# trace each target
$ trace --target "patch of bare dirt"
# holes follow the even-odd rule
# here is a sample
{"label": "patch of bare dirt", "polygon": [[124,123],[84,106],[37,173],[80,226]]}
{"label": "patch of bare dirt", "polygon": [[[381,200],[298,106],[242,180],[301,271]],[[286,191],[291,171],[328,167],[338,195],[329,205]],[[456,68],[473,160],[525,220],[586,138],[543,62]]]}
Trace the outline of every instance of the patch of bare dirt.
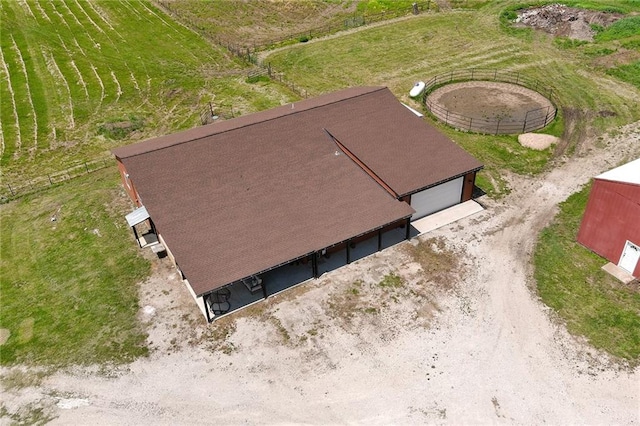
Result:
{"label": "patch of bare dirt", "polygon": [[620,50],[608,55],[599,57],[593,60],[592,64],[597,67],[602,67],[608,69],[616,67],[623,65],[627,65],[632,63],[640,59],[640,52],[638,51],[623,49],[621,48]]}
{"label": "patch of bare dirt", "polygon": [[518,136],[518,140],[521,145],[535,150],[544,150],[548,148],[552,145],[557,144],[559,138],[552,135],[543,134],[537,133],[526,133]]}
{"label": "patch of bare dirt", "polygon": [[515,22],[515,26],[535,28],[557,36],[562,36],[577,40],[592,41],[595,33],[591,26],[598,25],[605,27],[620,19],[624,15],[616,13],[609,13],[586,9],[571,7],[557,3],[539,7],[530,8],[519,11]]}

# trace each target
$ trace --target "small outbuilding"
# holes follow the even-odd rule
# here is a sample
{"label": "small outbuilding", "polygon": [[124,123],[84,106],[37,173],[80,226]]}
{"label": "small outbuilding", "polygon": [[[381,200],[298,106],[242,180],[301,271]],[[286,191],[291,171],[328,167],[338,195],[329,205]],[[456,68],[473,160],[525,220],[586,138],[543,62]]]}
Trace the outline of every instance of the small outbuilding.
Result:
{"label": "small outbuilding", "polygon": [[302,281],[316,277],[342,263],[347,263],[410,237],[410,221],[471,199],[476,175],[482,164],[399,102],[386,87],[359,87],[344,90],[265,111],[220,122],[114,149],[124,187],[140,210],[128,218],[131,226],[142,220],[150,220],[159,243],[174,262],[207,320],[267,297]]}
{"label": "small outbuilding", "polygon": [[578,242],[599,255],[605,258],[635,277],[640,277],[640,158],[626,164],[601,174],[595,177],[586,208],[577,237]]}

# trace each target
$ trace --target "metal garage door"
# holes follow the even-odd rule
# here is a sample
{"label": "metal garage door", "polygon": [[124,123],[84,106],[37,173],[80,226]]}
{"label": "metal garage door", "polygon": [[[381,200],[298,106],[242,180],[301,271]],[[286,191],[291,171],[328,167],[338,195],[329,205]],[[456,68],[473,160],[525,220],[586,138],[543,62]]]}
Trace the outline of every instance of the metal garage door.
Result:
{"label": "metal garage door", "polygon": [[418,219],[427,215],[460,203],[462,194],[463,181],[463,177],[461,177],[426,190],[411,195],[411,206],[416,212],[411,219],[413,220]]}

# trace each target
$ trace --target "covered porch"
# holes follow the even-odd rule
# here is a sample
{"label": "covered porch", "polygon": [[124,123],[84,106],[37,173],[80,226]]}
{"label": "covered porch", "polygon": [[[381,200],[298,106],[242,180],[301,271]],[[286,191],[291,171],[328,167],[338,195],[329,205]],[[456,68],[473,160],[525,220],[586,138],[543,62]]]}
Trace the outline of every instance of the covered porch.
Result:
{"label": "covered porch", "polygon": [[124,216],[129,226],[132,230],[135,238],[141,248],[159,243],[156,228],[146,208],[143,206]]}
{"label": "covered porch", "polygon": [[419,231],[413,227],[408,218],[398,222],[385,226],[365,234],[313,253],[304,256],[251,277],[227,285],[203,296],[206,311],[205,315],[209,322],[268,298],[279,293],[319,277],[324,274],[335,270],[418,235]]}

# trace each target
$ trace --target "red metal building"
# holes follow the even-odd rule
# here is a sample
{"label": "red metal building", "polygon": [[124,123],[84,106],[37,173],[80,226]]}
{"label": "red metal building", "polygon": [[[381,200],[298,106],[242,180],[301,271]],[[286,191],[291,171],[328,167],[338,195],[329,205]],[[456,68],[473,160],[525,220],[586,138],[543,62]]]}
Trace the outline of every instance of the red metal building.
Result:
{"label": "red metal building", "polygon": [[631,162],[595,177],[593,185],[577,237],[578,242],[636,277],[640,277],[640,158]]}

